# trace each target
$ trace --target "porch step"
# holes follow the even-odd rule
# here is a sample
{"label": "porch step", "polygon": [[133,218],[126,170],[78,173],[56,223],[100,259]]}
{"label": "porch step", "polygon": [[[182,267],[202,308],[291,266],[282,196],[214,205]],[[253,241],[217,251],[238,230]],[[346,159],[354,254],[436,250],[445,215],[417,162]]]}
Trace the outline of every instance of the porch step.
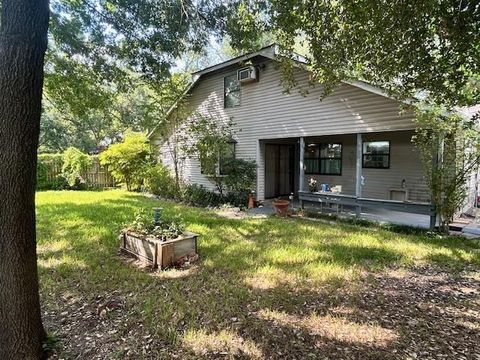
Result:
{"label": "porch step", "polygon": [[462,231],[466,225],[467,224],[456,223],[450,223],[449,226],[449,230],[451,231],[462,232]]}
{"label": "porch step", "polygon": [[463,227],[462,231],[463,233],[473,235],[480,236],[480,223],[475,222],[477,221],[472,221],[471,223],[464,227]]}

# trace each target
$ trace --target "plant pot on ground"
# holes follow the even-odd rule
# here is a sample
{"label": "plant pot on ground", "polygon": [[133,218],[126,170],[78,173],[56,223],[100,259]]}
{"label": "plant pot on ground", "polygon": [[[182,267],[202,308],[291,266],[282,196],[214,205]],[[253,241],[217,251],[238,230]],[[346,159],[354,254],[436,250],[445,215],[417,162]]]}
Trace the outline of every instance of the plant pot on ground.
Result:
{"label": "plant pot on ground", "polygon": [[276,212],[276,214],[282,217],[286,217],[288,214],[288,210],[290,203],[290,201],[281,199],[277,199],[273,200],[272,204]]}

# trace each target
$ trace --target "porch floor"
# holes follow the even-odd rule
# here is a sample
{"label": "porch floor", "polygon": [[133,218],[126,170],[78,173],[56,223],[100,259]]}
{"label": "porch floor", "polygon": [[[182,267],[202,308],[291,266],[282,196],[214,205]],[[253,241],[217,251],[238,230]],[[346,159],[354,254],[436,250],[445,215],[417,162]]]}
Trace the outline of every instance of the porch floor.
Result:
{"label": "porch floor", "polygon": [[[430,219],[428,215],[423,215],[394,211],[383,209],[378,209],[362,208],[361,219],[373,221],[380,223],[390,223],[400,225],[404,225],[428,229]],[[262,202],[264,206],[248,210],[248,213],[260,215],[270,215],[276,213],[272,205],[272,199],[269,199]],[[344,206],[342,211],[337,212],[339,217],[355,217],[356,215],[354,207],[348,206]],[[311,210],[316,210],[320,211],[320,208],[310,203],[305,203],[305,208]],[[324,207],[323,212],[326,213],[337,214],[335,208],[331,209],[325,209]],[[293,205],[296,209],[300,207],[299,201],[295,198]]]}

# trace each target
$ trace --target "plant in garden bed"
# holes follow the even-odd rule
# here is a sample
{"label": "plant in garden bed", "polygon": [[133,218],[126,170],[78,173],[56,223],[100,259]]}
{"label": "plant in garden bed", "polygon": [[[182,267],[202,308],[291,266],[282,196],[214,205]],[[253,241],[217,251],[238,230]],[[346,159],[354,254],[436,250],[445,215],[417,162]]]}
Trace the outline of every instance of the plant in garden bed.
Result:
{"label": "plant in garden bed", "polygon": [[168,217],[162,216],[160,208],[155,208],[153,217],[151,211],[143,209],[136,213],[135,220],[120,234],[121,246],[121,250],[136,257],[154,268],[166,269],[174,266],[181,267],[198,259],[197,248],[197,234],[184,231],[185,227],[180,216]]}
{"label": "plant in garden bed", "polygon": [[143,208],[138,211],[135,215],[135,219],[131,224],[127,226],[126,230],[147,237],[159,238],[163,240],[176,238],[184,232],[185,226],[182,219],[179,215],[172,217],[160,216],[157,222],[154,220],[153,213],[151,210]]}

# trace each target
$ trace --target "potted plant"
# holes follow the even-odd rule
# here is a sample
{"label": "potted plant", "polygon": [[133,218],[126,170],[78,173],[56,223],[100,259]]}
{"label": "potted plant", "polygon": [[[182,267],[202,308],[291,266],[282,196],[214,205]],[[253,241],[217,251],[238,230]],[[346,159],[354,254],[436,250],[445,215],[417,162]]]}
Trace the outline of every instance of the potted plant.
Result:
{"label": "potted plant", "polygon": [[308,185],[310,193],[311,192],[316,192],[318,191],[317,184],[317,180],[312,177],[309,180]]}
{"label": "potted plant", "polygon": [[290,204],[290,201],[282,199],[274,199],[272,203],[273,206],[278,216],[286,217],[288,214],[288,208]]}
{"label": "potted plant", "polygon": [[169,217],[162,214],[160,208],[155,208],[152,217],[152,211],[143,209],[136,213],[134,221],[123,229],[120,236],[121,244],[121,250],[136,257],[154,268],[159,268],[163,269],[178,264],[182,264],[186,261],[192,261],[198,259],[197,250],[197,234],[187,232],[180,216]]}

